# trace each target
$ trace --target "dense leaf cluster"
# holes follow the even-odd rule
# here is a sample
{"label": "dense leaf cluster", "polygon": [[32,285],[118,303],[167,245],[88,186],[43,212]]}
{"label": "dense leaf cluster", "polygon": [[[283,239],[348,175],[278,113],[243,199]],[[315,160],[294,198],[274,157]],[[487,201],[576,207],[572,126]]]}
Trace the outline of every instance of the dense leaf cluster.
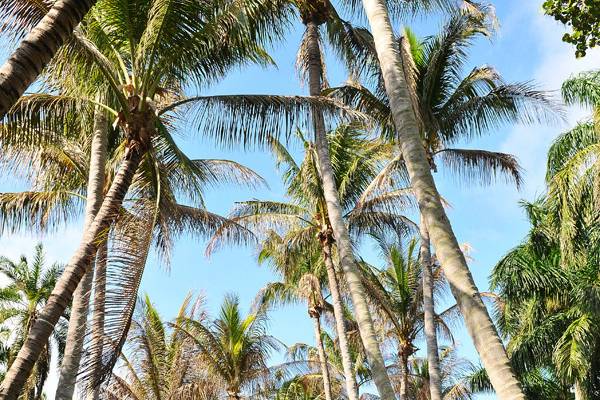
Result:
{"label": "dense leaf cluster", "polygon": [[576,56],[581,57],[585,56],[588,49],[595,47],[600,39],[600,0],[546,0],[543,5],[544,9],[547,14],[552,16],[557,20],[572,27],[572,32],[564,35],[563,40],[576,46]]}

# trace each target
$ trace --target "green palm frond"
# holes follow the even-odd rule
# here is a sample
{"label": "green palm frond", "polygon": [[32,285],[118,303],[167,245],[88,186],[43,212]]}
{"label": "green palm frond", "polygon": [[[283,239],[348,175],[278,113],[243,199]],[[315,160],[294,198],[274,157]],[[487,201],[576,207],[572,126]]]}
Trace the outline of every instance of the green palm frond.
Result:
{"label": "green palm frond", "polygon": [[503,179],[508,183],[513,183],[518,189],[521,185],[523,180],[522,173],[522,169],[519,165],[515,157],[509,154],[482,150],[464,149],[444,149],[435,153],[434,160],[437,159],[441,160],[447,170],[454,176],[473,184],[479,184],[488,185],[499,179]]}
{"label": "green palm frond", "polygon": [[596,107],[600,106],[600,71],[587,71],[571,77],[562,83],[562,96],[567,104],[578,104],[591,107]]}

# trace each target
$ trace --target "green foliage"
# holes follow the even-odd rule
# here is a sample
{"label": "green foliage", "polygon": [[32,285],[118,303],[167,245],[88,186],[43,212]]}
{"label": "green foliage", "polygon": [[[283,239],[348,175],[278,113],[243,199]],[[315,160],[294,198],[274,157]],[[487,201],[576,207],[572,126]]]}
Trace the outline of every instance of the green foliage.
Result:
{"label": "green foliage", "polygon": [[576,49],[575,53],[577,57],[584,57],[588,49],[595,47],[598,43],[600,39],[600,1],[596,0],[546,0],[543,5],[545,12],[559,21],[571,27],[573,32],[567,33],[563,36],[563,41],[575,45]]}

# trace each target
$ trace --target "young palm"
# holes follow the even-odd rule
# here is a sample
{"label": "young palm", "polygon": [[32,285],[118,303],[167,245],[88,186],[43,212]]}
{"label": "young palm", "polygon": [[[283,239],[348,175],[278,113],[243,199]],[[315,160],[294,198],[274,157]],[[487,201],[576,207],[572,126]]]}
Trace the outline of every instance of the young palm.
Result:
{"label": "young palm", "polygon": [[[450,172],[471,182],[488,184],[501,175],[518,185],[521,179],[518,164],[512,155],[490,151],[454,148],[457,143],[486,133],[492,128],[508,122],[519,121],[529,122],[541,119],[551,107],[551,103],[543,94],[526,84],[506,84],[499,74],[490,66],[476,67],[466,76],[462,75],[468,48],[479,34],[488,34],[482,14],[461,13],[451,18],[441,33],[420,43],[408,30],[400,39],[393,39],[399,49],[405,70],[401,71],[409,85],[411,95],[410,100],[418,118],[418,130],[430,170],[436,172],[439,163],[443,164]],[[377,86],[374,94],[365,87],[355,84],[331,90],[331,95],[341,97],[363,109],[368,109],[379,118],[382,132],[391,139],[395,141],[397,131],[394,125],[390,103],[383,86],[384,79],[379,65],[375,64],[366,71]],[[431,275],[428,267],[424,275],[426,315],[426,324],[431,374],[434,399],[439,399],[441,394],[437,370],[435,334],[432,321],[434,315],[431,294]],[[422,213],[420,228],[422,240],[421,257],[425,265],[431,265],[429,237],[425,215]],[[371,60],[375,59],[374,46],[365,48],[363,56]]]}
{"label": "young palm", "polygon": [[291,249],[287,246],[283,238],[272,231],[262,243],[259,258],[259,263],[268,262],[275,272],[281,277],[281,281],[268,283],[259,293],[256,298],[257,307],[274,306],[272,305],[305,302],[307,306],[307,312],[313,323],[314,333],[321,379],[322,379],[324,397],[328,400],[333,399],[333,390],[329,363],[322,340],[321,318],[326,306],[323,294],[324,268],[320,252],[318,248]]}
{"label": "young palm", "polygon": [[[388,265],[382,270],[365,264],[363,269],[369,294],[376,307],[382,327],[386,334],[392,341],[397,352],[397,364],[399,372],[399,393],[402,398],[409,398],[410,388],[409,384],[410,378],[409,361],[417,351],[415,343],[424,332],[424,311],[422,278],[424,266],[417,257],[417,240],[410,240],[404,251],[397,245],[387,244],[384,240],[380,240],[382,251]],[[437,330],[451,339],[452,337],[446,321],[452,314],[453,306],[446,311],[434,316],[434,323]],[[435,294],[439,295],[442,288],[441,269],[437,268],[433,273],[435,282]]]}
{"label": "young palm", "polygon": [[200,308],[201,303],[197,302],[190,307],[190,297],[186,298],[173,324],[165,323],[147,295],[143,300],[138,302],[136,316],[133,321],[125,351],[121,355],[120,372],[115,372],[106,386],[102,388],[102,397],[107,399],[146,400],[172,399],[191,400],[217,400],[222,389],[214,379],[210,379],[203,365],[197,362],[186,338],[176,327],[192,314],[199,321],[206,317]]}
{"label": "young palm", "polygon": [[[45,324],[35,324],[21,354],[8,372],[1,388],[0,393],[15,397],[41,349],[40,345],[50,334],[53,326],[68,303],[95,252],[97,235],[106,230],[115,215],[140,164],[157,141],[179,153],[172,138],[173,118],[186,104],[197,117],[197,121],[206,133],[228,143],[239,142],[252,143],[261,138],[267,127],[275,131],[292,117],[298,115],[299,103],[315,105],[320,101],[309,102],[296,98],[239,96],[182,97],[180,88],[188,84],[203,88],[219,79],[233,67],[245,62],[264,60],[266,55],[257,43],[268,39],[268,35],[278,28],[282,10],[277,3],[260,1],[218,0],[210,4],[186,1],[169,4],[160,1],[122,2],[104,0],[88,15],[70,44],[61,51],[62,55],[50,70],[54,75],[85,83],[84,87],[74,85],[60,95],[37,95],[24,100],[13,109],[4,126],[18,130],[27,127],[33,128],[33,135],[41,127],[49,127],[51,133],[63,132],[56,128],[72,121],[66,115],[91,115],[98,102],[90,93],[95,97],[99,87],[108,92],[102,105],[116,121],[121,147],[122,161],[93,224],[86,232],[80,246],[59,282],[43,313]],[[276,121],[265,116],[265,110],[276,112],[279,117]],[[42,124],[34,127],[19,123],[33,120]],[[132,8],[136,10],[136,18],[128,20]],[[249,114],[240,120],[236,116],[245,110]],[[323,101],[330,111],[337,108],[329,102]],[[50,133],[48,141],[56,137]],[[211,119],[204,119],[209,112]]]}
{"label": "young palm", "polygon": [[191,343],[193,350],[197,353],[198,361],[206,367],[212,377],[221,381],[226,389],[227,397],[231,400],[240,400],[243,391],[253,392],[271,378],[271,369],[266,365],[271,352],[279,348],[279,342],[267,333],[267,307],[258,308],[244,317],[240,311],[239,301],[237,297],[230,295],[225,297],[218,316],[215,320],[211,321],[203,319],[188,318],[178,323],[175,328],[183,334]]}
{"label": "young palm", "polygon": [[[10,260],[4,257],[0,257],[0,273],[9,281],[0,291],[0,323],[3,329],[10,329],[7,339],[10,345],[3,353],[7,367],[12,364],[27,335],[33,324],[39,317],[39,312],[47,301],[54,286],[60,274],[62,268],[58,263],[46,268],[42,245],[37,245],[32,261],[23,256],[16,262]],[[64,321],[61,321],[60,329],[56,330],[52,341],[48,339],[44,346],[43,353],[34,366],[34,372],[28,380],[23,391],[23,400],[37,400],[42,399],[44,385],[50,371],[51,357],[53,352],[51,344],[55,344],[59,350],[64,349]]]}

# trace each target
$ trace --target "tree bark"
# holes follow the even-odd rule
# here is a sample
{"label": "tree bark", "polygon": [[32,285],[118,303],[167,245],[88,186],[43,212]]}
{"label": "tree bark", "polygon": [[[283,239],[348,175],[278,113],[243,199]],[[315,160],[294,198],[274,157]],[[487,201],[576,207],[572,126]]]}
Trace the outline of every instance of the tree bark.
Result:
{"label": "tree bark", "polygon": [[439,359],[437,337],[435,322],[435,306],[433,294],[433,284],[432,265],[429,234],[423,216],[421,216],[420,225],[420,235],[421,239],[420,246],[420,256],[423,272],[423,296],[424,318],[424,330],[426,338],[430,393],[430,400],[442,400],[441,382],[439,364]]}
{"label": "tree bark", "polygon": [[71,34],[76,25],[80,23],[91,7],[95,4],[96,0],[58,0],[44,17],[37,25],[25,38],[14,52],[0,69],[0,118],[3,118],[6,113],[38,76],[54,56],[59,48]]}
{"label": "tree bark", "polygon": [[432,176],[421,141],[405,78],[402,73],[402,66],[385,2],[381,0],[362,0],[371,27],[389,101],[402,153],[421,212],[425,219],[436,254],[444,270],[454,296],[465,320],[467,328],[499,399],[504,400],[525,398],[517,379],[511,368],[510,362],[503,345],[475,284],[443,207]]}
{"label": "tree bark", "polygon": [[[331,164],[327,142],[323,114],[317,110],[313,110],[312,114],[319,171],[322,182],[329,218],[340,256],[341,267],[348,285],[361,337],[372,372],[373,378],[381,399],[386,400],[395,399],[395,395],[387,373],[382,353],[377,338],[361,279],[361,274],[356,264],[347,227],[344,221],[338,193]],[[314,22],[308,22],[306,26],[308,39],[307,49],[309,61],[309,90],[311,96],[319,96],[321,92],[322,70],[321,55],[318,42],[318,25]]]}
{"label": "tree bark", "polygon": [[316,344],[318,350],[319,362],[322,376],[323,380],[325,399],[328,400],[333,400],[332,392],[330,376],[327,358],[321,336],[320,316],[315,313],[308,312],[310,316],[313,321],[313,325]]}
{"label": "tree bark", "polygon": [[[89,311],[89,301],[94,273],[94,263],[92,259],[86,271],[74,294],[67,335],[66,345],[61,367],[55,398],[59,400],[72,400],[81,358],[86,331],[86,323]],[[105,170],[107,154],[107,139],[108,121],[104,110],[98,107],[94,119],[94,132],[91,147],[90,163],[87,187],[87,198],[84,227],[84,232],[90,228],[102,203],[105,180]]]}
{"label": "tree bark", "polygon": [[342,298],[340,292],[339,283],[336,274],[332,258],[331,244],[326,238],[323,247],[323,256],[325,263],[327,272],[328,282],[331,294],[334,312],[334,317],[344,372],[347,395],[349,400],[358,400],[358,392],[356,380],[349,348],[347,335],[344,318]]}
{"label": "tree bark", "polygon": [[579,382],[576,382],[574,385],[574,396],[575,400],[586,400],[589,398]]}
{"label": "tree bark", "polygon": [[102,363],[102,359],[104,344],[105,303],[106,297],[106,267],[108,251],[106,240],[98,249],[96,260],[94,286],[94,299],[92,327],[92,337],[90,362],[92,363],[92,386],[87,396],[88,400],[98,400],[100,395],[100,378]]}
{"label": "tree bark", "polygon": [[408,358],[405,354],[400,354],[401,371],[400,382],[400,400],[408,400],[409,373],[408,368]]}
{"label": "tree bark", "polygon": [[60,317],[72,300],[73,294],[86,271],[97,249],[97,238],[108,229],[118,212],[134,176],[144,152],[137,146],[127,147],[125,156],[99,211],[89,229],[85,232],[78,248],[65,269],[52,292],[45,306],[36,320],[15,360],[7,372],[0,388],[0,399],[16,400],[38,357]]}

